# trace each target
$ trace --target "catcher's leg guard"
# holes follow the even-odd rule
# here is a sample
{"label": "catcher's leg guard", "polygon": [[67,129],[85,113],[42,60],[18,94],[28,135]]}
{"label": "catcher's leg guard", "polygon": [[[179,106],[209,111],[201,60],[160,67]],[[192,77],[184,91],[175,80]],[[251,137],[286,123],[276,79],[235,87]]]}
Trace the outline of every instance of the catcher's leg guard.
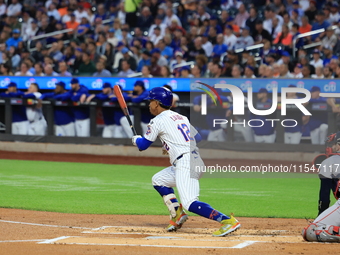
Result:
{"label": "catcher's leg guard", "polygon": [[312,242],[340,242],[340,236],[339,234],[340,230],[338,226],[319,224],[311,223],[310,225],[303,229],[302,234],[304,240]]}

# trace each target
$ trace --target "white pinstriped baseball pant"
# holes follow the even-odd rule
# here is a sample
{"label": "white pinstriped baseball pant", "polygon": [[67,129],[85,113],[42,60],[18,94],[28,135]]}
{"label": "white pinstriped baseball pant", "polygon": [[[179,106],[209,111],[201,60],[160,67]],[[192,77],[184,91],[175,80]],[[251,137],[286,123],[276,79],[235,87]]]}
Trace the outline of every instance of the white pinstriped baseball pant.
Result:
{"label": "white pinstriped baseball pant", "polygon": [[178,192],[180,200],[184,208],[188,210],[192,202],[198,201],[199,193],[199,181],[200,175],[196,178],[191,178],[191,171],[194,171],[195,167],[194,166],[200,165],[198,166],[204,165],[203,161],[198,154],[195,154],[195,157],[190,153],[185,153],[181,159],[175,161],[173,165],[166,168],[155,174],[152,178],[152,184],[155,186],[177,187]]}

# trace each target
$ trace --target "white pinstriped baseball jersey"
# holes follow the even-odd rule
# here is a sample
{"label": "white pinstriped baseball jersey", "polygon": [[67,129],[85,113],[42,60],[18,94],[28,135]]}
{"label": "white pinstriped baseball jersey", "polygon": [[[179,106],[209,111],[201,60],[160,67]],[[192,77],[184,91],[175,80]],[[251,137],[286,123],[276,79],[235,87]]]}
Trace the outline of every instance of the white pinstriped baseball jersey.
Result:
{"label": "white pinstriped baseball jersey", "polygon": [[190,133],[190,123],[187,117],[170,110],[165,110],[150,121],[147,132],[146,132],[144,137],[148,140],[153,142],[159,137],[163,144],[163,147],[168,151],[170,159],[171,164],[181,155],[190,152],[190,148],[196,147],[196,144]]}

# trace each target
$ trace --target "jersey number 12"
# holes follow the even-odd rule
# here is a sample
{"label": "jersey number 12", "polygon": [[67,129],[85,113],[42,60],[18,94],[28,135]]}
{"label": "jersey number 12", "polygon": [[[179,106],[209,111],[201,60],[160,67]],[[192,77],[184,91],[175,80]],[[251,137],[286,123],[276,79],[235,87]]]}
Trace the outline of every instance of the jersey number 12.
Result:
{"label": "jersey number 12", "polygon": [[188,127],[185,123],[181,124],[178,124],[177,128],[179,129],[182,134],[186,142],[191,141],[189,140],[193,140],[193,139],[190,135],[190,131]]}

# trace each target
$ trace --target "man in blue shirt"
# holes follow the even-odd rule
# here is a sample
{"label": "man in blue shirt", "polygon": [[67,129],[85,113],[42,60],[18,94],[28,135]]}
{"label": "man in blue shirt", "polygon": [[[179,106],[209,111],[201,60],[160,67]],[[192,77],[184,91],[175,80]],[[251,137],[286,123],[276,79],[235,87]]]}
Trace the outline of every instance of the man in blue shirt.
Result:
{"label": "man in blue shirt", "polygon": [[140,72],[142,71],[143,66],[150,66],[151,64],[151,55],[149,51],[145,49],[145,50],[142,51],[142,57],[138,64],[137,71]]}
{"label": "man in blue shirt", "polygon": [[[126,101],[130,101],[130,102],[138,104],[144,101],[147,101],[144,99],[148,96],[148,92],[145,88],[145,85],[143,81],[139,80],[137,80],[134,85],[134,89],[132,94],[129,94],[126,99]],[[150,113],[149,109],[147,108],[142,108],[141,111],[141,123],[142,131],[144,134],[147,130],[147,126],[153,116]],[[132,131],[128,122],[126,118],[122,117],[120,121],[121,125],[123,128],[128,137],[132,137],[133,135]],[[133,115],[129,116],[131,117],[132,122],[134,122],[134,117]]]}
{"label": "man in blue shirt", "polygon": [[56,87],[53,93],[46,93],[41,96],[41,100],[53,99],[57,101],[54,110],[54,114],[55,134],[57,136],[75,136],[75,132],[74,117],[70,107],[64,106],[62,101],[69,101],[69,93],[65,89],[66,84],[62,81],[55,83]]}
{"label": "man in blue shirt", "polygon": [[18,29],[14,29],[12,33],[12,37],[10,38],[6,41],[7,49],[8,51],[12,45],[13,46],[16,48],[18,47],[18,43],[22,41],[22,38],[20,36],[20,30]]}
{"label": "man in blue shirt", "polygon": [[[330,25],[326,20],[325,22],[325,15],[323,11],[319,11],[315,17],[316,22],[312,25],[312,30],[315,30],[322,29],[322,28],[326,30]],[[312,40],[315,41],[318,37],[321,41],[321,39],[324,35],[324,33],[322,33],[318,34],[312,35]]]}
{"label": "man in blue shirt", "polygon": [[[29,124],[26,113],[26,107],[22,105],[13,105],[12,108],[12,134],[17,135],[26,135],[28,134]],[[13,82],[10,82],[7,87],[7,91],[3,93],[0,93],[0,97],[5,98],[20,98],[25,94],[17,89],[17,84]]]}
{"label": "man in blue shirt", "polygon": [[224,39],[224,38],[223,34],[219,33],[221,34],[218,34],[216,40],[217,40],[217,44],[213,47],[212,56],[217,55],[222,55],[222,54],[227,52],[228,48],[228,46],[223,43]]}

